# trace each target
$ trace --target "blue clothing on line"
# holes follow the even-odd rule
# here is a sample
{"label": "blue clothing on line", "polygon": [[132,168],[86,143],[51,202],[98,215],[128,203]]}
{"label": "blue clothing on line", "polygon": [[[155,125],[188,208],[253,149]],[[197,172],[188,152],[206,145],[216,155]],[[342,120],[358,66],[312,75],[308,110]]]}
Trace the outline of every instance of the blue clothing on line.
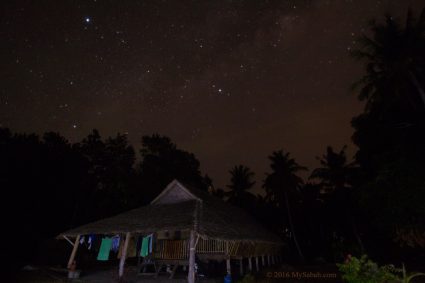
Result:
{"label": "blue clothing on line", "polygon": [[115,252],[117,252],[119,249],[120,242],[120,238],[117,234],[117,236],[114,236],[112,239],[112,243],[111,250]]}

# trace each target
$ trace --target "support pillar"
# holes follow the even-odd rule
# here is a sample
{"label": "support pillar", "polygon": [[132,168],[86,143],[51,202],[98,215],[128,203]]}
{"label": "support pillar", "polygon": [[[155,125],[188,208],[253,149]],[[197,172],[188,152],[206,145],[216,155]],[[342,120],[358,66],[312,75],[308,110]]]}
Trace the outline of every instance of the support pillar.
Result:
{"label": "support pillar", "polygon": [[130,238],[131,236],[130,232],[127,232],[121,256],[119,266],[119,278],[121,279],[123,275],[124,271],[125,262],[127,255],[127,251],[129,243]]}
{"label": "support pillar", "polygon": [[73,249],[70,256],[67,267],[68,267],[68,269],[70,268],[73,262],[77,252],[79,246],[80,236],[81,235],[77,235],[75,242],[74,241]]}
{"label": "support pillar", "polygon": [[240,267],[240,275],[243,275],[243,258],[241,258],[239,259]]}
{"label": "support pillar", "polygon": [[271,266],[272,265],[271,260],[271,256],[269,255],[268,254],[267,259],[268,266]]}
{"label": "support pillar", "polygon": [[257,256],[255,257],[256,263],[256,270],[257,272],[260,271],[259,264],[259,256]]}
{"label": "support pillar", "polygon": [[250,257],[252,256],[248,257],[248,267],[250,272],[252,272],[252,257]]}
{"label": "support pillar", "polygon": [[265,266],[265,256],[264,255],[260,256],[262,257],[262,266]]}
{"label": "support pillar", "polygon": [[189,249],[189,266],[188,279],[188,283],[194,283],[195,281],[195,231],[191,230],[190,232]]}
{"label": "support pillar", "polygon": [[226,271],[228,275],[231,275],[231,267],[230,258],[229,258],[227,259],[226,260]]}

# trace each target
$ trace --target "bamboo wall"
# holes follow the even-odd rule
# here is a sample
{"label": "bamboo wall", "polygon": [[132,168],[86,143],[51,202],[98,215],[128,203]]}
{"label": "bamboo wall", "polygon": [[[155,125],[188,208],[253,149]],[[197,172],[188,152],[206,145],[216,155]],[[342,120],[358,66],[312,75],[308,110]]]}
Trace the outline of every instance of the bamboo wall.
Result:
{"label": "bamboo wall", "polygon": [[[196,248],[196,253],[205,255],[210,254],[221,254],[232,257],[246,257],[264,255],[269,255],[278,254],[280,250],[276,245],[257,243],[251,243],[236,241],[210,240],[199,239]],[[156,241],[155,250],[155,258],[160,259],[168,259],[173,260],[188,259],[188,246],[189,242],[186,240],[166,240],[162,239]]]}

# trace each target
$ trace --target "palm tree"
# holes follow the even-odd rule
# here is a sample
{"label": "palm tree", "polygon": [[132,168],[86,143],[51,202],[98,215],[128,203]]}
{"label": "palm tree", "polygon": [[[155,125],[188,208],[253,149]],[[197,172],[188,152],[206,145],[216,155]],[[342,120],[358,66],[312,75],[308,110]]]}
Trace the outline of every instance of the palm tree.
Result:
{"label": "palm tree", "polygon": [[297,239],[293,223],[289,198],[299,194],[299,190],[303,183],[303,180],[295,174],[299,172],[308,169],[299,165],[298,165],[294,159],[290,157],[290,153],[284,153],[282,150],[273,152],[270,157],[272,173],[266,175],[263,186],[266,192],[266,198],[273,203],[279,208],[286,208],[286,212],[288,221],[293,237],[296,248],[301,260],[305,259],[302,253]]}
{"label": "palm tree", "polygon": [[309,179],[316,179],[320,180],[320,184],[322,188],[324,193],[331,193],[339,190],[348,188],[353,168],[353,164],[347,164],[347,158],[345,153],[346,149],[345,145],[338,153],[334,151],[332,147],[328,146],[326,150],[326,154],[319,158],[318,159],[322,167],[314,169]]}
{"label": "palm tree", "polygon": [[[363,206],[369,217],[374,220],[370,227],[380,226],[380,229],[389,229],[385,233],[394,233],[398,226],[411,227],[417,226],[416,220],[422,217],[411,217],[415,213],[422,214],[419,193],[423,190],[417,189],[423,187],[423,179],[420,173],[412,173],[424,163],[420,157],[423,153],[425,118],[425,51],[425,8],[417,20],[409,10],[404,25],[388,16],[383,24],[371,23],[371,37],[364,36],[361,40],[362,45],[360,49],[353,52],[353,55],[366,63],[366,75],[356,84],[362,87],[359,98],[366,101],[366,107],[365,112],[351,120],[355,131],[352,138],[359,149],[356,155],[356,159],[362,170],[362,177],[359,186],[362,196]],[[404,199],[405,196],[416,196],[412,198]],[[398,217],[387,217],[392,214]],[[374,210],[367,209],[370,205]],[[399,211],[394,212],[395,206]]]}
{"label": "palm tree", "polygon": [[[425,48],[425,10],[424,8],[418,20],[414,19],[410,10],[407,15],[406,23],[404,28],[390,16],[386,16],[385,24],[379,24],[374,21],[371,22],[371,29],[373,37],[364,36],[360,38],[361,48],[352,52],[352,54],[355,58],[366,61],[367,74],[358,82],[353,87],[362,86],[359,98],[361,100],[367,100],[367,109],[370,109],[373,104],[388,100],[388,96],[385,100],[382,96],[392,94],[390,101],[407,100],[410,105],[414,107],[417,102],[422,103],[425,107],[425,93],[424,89],[425,79],[425,56],[424,52]],[[407,92],[410,96],[402,97]]]}
{"label": "palm tree", "polygon": [[[357,227],[350,211],[350,194],[352,190],[352,186],[351,183],[357,167],[355,167],[353,163],[347,163],[346,150],[346,145],[339,152],[335,152],[332,147],[328,146],[326,150],[326,154],[319,158],[318,158],[322,167],[314,169],[309,179],[316,179],[320,181],[319,183],[322,193],[328,196],[328,201],[330,200],[332,208],[330,215],[334,215],[334,217],[342,219],[342,222],[351,222],[351,229],[362,252],[365,251],[360,237],[357,231]],[[340,222],[338,226],[342,225]]]}
{"label": "palm tree", "polygon": [[225,193],[228,197],[228,201],[233,204],[242,207],[247,208],[252,202],[255,198],[249,191],[256,182],[251,180],[254,176],[254,172],[251,171],[250,168],[243,165],[237,165],[232,168],[229,172],[231,176],[230,184],[226,186],[231,190]]}

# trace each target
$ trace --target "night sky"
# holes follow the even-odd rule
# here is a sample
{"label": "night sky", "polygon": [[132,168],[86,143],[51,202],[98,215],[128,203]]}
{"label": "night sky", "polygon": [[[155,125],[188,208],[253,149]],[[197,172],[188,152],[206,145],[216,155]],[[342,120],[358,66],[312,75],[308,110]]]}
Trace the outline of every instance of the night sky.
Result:
{"label": "night sky", "polygon": [[33,132],[58,131],[73,142],[79,141],[95,127],[103,137],[127,132],[132,145],[139,149],[141,135],[156,133],[169,136],[181,148],[194,153],[201,162],[202,172],[210,174],[216,186],[223,187],[229,180],[228,170],[235,164],[245,164],[255,171],[258,187],[268,168],[267,156],[274,150],[282,148],[291,152],[299,163],[312,169],[319,164],[315,157],[324,153],[326,145],[333,145],[337,150],[347,143],[351,156],[355,149],[350,140],[352,132],[349,120],[363,110],[349,86],[362,75],[362,65],[350,58],[349,51],[357,47],[356,38],[367,29],[367,21],[389,12],[398,18],[404,16],[410,5],[417,13],[424,1],[321,0],[307,1],[88,1],[1,1],[0,34],[1,39],[0,56],[0,126],[19,132]]}

